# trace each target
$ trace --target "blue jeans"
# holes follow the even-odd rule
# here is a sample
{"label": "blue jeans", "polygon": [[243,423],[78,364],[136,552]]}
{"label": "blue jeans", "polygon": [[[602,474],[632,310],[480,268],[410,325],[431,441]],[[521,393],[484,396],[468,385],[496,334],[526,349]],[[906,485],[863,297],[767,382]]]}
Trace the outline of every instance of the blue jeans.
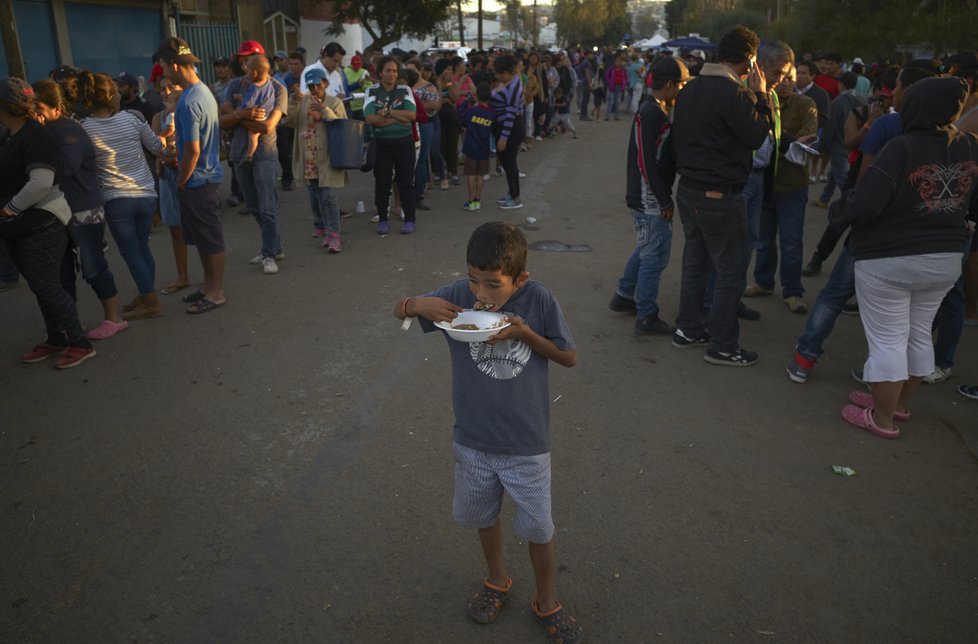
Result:
{"label": "blue jeans", "polygon": [[[702,337],[707,330],[710,336],[709,349],[722,352],[737,351],[739,335],[738,310],[743,287],[745,247],[747,242],[745,203],[741,194],[726,192],[718,198],[708,197],[706,192],[685,187],[680,183],[677,192],[677,204],[684,231],[685,242],[682,265],[680,304],[677,326],[692,337]],[[716,285],[708,324],[704,321],[702,309],[707,278],[711,265],[716,269]]]}
{"label": "blue jeans", "polygon": [[621,296],[636,299],[639,320],[660,313],[657,301],[661,275],[667,266],[670,258],[672,238],[672,221],[666,221],[660,214],[650,214],[632,209],[638,244],[626,263],[624,272],[619,281],[617,293]]}
{"label": "blue jeans", "polygon": [[608,103],[605,120],[607,120],[611,117],[617,118],[618,112],[620,110],[623,88],[615,88],[617,89],[608,88]]}
{"label": "blue jeans", "polygon": [[421,201],[424,195],[430,176],[429,156],[431,147],[434,126],[431,122],[419,125],[420,144],[417,161],[415,167],[415,192],[417,201]]}
{"label": "blue jeans", "polygon": [[250,167],[237,165],[236,174],[246,205],[260,227],[262,243],[260,252],[263,258],[273,258],[282,252],[281,232],[278,215],[278,197],[276,189],[276,175],[278,163],[277,159],[255,160]]}
{"label": "blue jeans", "polygon": [[848,152],[846,149],[839,151],[832,151],[829,156],[830,160],[829,176],[824,189],[820,197],[820,201],[827,203],[831,200],[837,187],[841,190],[845,185],[847,176],[849,171]]}
{"label": "blue jeans", "polygon": [[156,207],[156,199],[152,197],[141,197],[137,198],[118,198],[107,201],[104,206],[106,223],[136,284],[140,295],[146,295],[155,292],[155,261],[149,247],[149,236]]}
{"label": "blue jeans", "polygon": [[797,352],[809,360],[816,360],[823,354],[823,344],[832,331],[844,304],[855,295],[854,261],[844,245],[840,252],[835,265],[826,283],[816,299],[806,322],[804,330],[797,343]]}
{"label": "blue jeans", "polygon": [[445,178],[445,161],[441,154],[441,125],[440,120],[436,118],[432,122],[433,125],[430,143],[430,156],[431,170],[434,176],[441,178]]}
{"label": "blue jeans", "polygon": [[328,187],[319,187],[317,178],[308,181],[307,189],[310,205],[313,215],[313,222],[316,229],[320,229],[332,233],[339,233],[341,218],[336,189]]}
{"label": "blue jeans", "polygon": [[773,288],[775,271],[778,265],[778,244],[781,252],[780,265],[780,279],[783,297],[802,296],[805,292],[800,280],[803,261],[803,241],[805,210],[808,197],[807,186],[796,190],[773,194],[771,203],[765,204],[761,214],[756,261],[754,271],[754,279],[757,284],[765,288]]}
{"label": "blue jeans", "polygon": [[936,333],[936,340],[934,346],[934,354],[936,366],[947,370],[953,366],[957,347],[963,330],[964,314],[964,280],[962,274],[942,300],[933,322],[933,329]]}
{"label": "blue jeans", "polygon": [[742,192],[743,197],[746,203],[747,219],[747,255],[746,264],[750,263],[750,254],[758,248],[759,234],[759,225],[763,203],[765,182],[764,183],[766,169],[755,169],[750,174]]}
{"label": "blue jeans", "polygon": [[[100,301],[104,301],[116,296],[118,291],[103,250],[105,223],[81,224],[71,222],[67,228],[77,251],[83,279],[93,290]],[[76,284],[74,264],[74,253],[69,250],[66,255],[62,273],[63,287],[73,299],[77,301]]]}

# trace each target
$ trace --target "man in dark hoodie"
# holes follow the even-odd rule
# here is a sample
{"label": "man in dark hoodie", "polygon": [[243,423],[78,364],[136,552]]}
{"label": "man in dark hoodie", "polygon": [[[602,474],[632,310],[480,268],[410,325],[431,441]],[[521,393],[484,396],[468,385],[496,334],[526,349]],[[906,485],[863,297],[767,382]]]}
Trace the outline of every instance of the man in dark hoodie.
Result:
{"label": "man in dark hoodie", "polygon": [[672,223],[674,207],[671,194],[675,176],[675,163],[669,138],[670,124],[667,109],[690,77],[685,64],[680,59],[662,58],[652,66],[653,81],[651,99],[642,103],[633,121],[629,142],[626,173],[627,179],[626,202],[633,216],[638,245],[627,261],[616,292],[609,306],[613,311],[637,314],[635,333],[640,335],[673,333],[669,324],[659,318],[658,293],[661,274],[668,265],[672,242]]}
{"label": "man in dark hoodie", "polygon": [[[768,101],[765,77],[755,61],[760,38],[746,27],[736,27],[720,39],[717,64],[706,63],[699,76],[688,83],[677,99],[672,135],[680,179],[677,194],[678,207],[685,235],[679,314],[672,344],[679,348],[708,345],[705,359],[714,365],[749,366],[757,362],[757,354],[740,348],[737,316],[746,268],[746,204],[741,194],[752,169],[752,153],[763,144],[772,128],[772,111]],[[702,313],[707,274],[712,264],[716,272],[716,289],[708,324]]]}
{"label": "man in dark hoodie", "polygon": [[924,377],[934,371],[934,355],[930,328],[941,300],[960,275],[962,258],[969,235],[965,220],[978,221],[978,136],[956,130],[952,125],[960,113],[967,94],[967,84],[959,78],[933,78],[921,80],[908,90],[899,115],[903,134],[891,141],[880,153],[842,204],[829,214],[835,225],[853,227],[848,247],[855,262],[856,291],[870,352],[862,374],[873,392],[853,391],[842,413],[845,420],[882,438],[896,438],[900,433],[893,421],[909,418],[907,402]]}

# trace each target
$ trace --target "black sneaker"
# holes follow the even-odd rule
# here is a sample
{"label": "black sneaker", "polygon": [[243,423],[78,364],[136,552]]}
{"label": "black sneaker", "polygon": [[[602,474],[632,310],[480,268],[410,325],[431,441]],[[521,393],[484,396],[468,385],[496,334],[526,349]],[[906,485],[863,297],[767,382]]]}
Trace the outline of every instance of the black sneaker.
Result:
{"label": "black sneaker", "polygon": [[858,302],[847,302],[842,306],[841,311],[842,314],[851,315],[859,315],[859,307]]}
{"label": "black sneaker", "polygon": [[801,270],[801,275],[807,277],[818,275],[821,271],[823,260],[817,255],[813,255],[809,263]]}
{"label": "black sneaker", "polygon": [[760,312],[747,306],[742,302],[738,305],[737,317],[749,321],[757,321],[762,317]]}
{"label": "black sneaker", "polygon": [[609,304],[609,307],[612,311],[624,313],[633,313],[637,312],[637,306],[635,300],[621,296],[616,293]]}
{"label": "black sneaker", "polygon": [[702,337],[687,336],[682,330],[677,328],[673,334],[672,345],[677,348],[686,348],[694,346],[699,346],[707,344],[709,340],[709,334],[705,332]]}
{"label": "black sneaker", "polygon": [[735,352],[722,352],[710,349],[707,349],[704,359],[708,362],[715,365],[744,367],[756,364],[758,360],[758,354],[754,352],[748,351],[738,346]]}
{"label": "black sneaker", "polygon": [[637,319],[634,332],[638,335],[663,335],[673,333],[672,327],[657,316],[653,314],[643,319]]}

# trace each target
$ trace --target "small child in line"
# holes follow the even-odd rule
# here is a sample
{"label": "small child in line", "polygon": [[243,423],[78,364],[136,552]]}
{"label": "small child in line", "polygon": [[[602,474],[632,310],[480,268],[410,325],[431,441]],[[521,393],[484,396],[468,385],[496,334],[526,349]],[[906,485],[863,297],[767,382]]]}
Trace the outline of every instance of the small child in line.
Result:
{"label": "small child in line", "polygon": [[592,94],[594,105],[592,116],[593,120],[598,121],[601,116],[601,107],[605,100],[606,96],[606,90],[604,81],[605,73],[605,65],[600,64],[596,73],[598,79],[596,83],[597,87],[592,87]]}
{"label": "small child in line", "polygon": [[574,140],[578,138],[576,130],[571,121],[569,102],[568,98],[559,88],[555,90],[555,114],[554,127],[562,126],[572,132]]}
{"label": "small child in line", "polygon": [[[258,102],[264,98],[258,87],[267,80],[270,75],[270,64],[267,56],[252,56],[247,63],[245,70],[251,82],[245,90],[241,106],[247,108],[265,108],[266,118],[271,110]],[[257,150],[261,133],[248,131],[246,148],[243,162],[249,164],[253,162],[254,155]]]}
{"label": "small child in line", "polygon": [[453,516],[463,527],[477,529],[489,575],[467,606],[468,618],[484,625],[495,621],[513,586],[503,560],[503,538],[500,517],[504,493],[508,493],[515,507],[514,530],[527,541],[537,589],[530,607],[551,641],[573,644],[581,640],[583,629],[557,600],[553,585],[555,572],[554,529],[551,507],[551,444],[549,426],[550,393],[548,372],[550,360],[568,368],[577,364],[575,343],[556,299],[544,285],[532,280],[526,269],[527,242],[519,227],[509,222],[489,222],[478,227],[467,242],[467,277],[420,297],[406,297],[395,305],[393,313],[399,320],[417,316],[425,333],[438,330],[434,322],[452,322],[463,309],[479,308],[504,313],[508,326],[484,343],[464,343],[449,339],[453,385],[455,481]]}
{"label": "small child in line", "polygon": [[491,90],[488,83],[482,82],[476,88],[477,102],[467,108],[463,116],[462,126],[465,131],[462,149],[465,161],[464,166],[467,183],[469,199],[463,204],[462,208],[469,211],[475,211],[481,209],[481,195],[484,184],[484,175],[488,175],[492,144],[492,128],[496,114],[489,105]]}

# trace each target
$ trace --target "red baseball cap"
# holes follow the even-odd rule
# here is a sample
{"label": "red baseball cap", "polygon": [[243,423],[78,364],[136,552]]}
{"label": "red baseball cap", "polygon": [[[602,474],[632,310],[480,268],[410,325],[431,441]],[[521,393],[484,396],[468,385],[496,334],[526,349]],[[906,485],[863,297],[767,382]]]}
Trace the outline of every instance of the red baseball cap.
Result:
{"label": "red baseball cap", "polygon": [[154,82],[160,78],[164,75],[162,66],[158,63],[153,66],[150,77],[150,83]]}
{"label": "red baseball cap", "polygon": [[265,54],[265,51],[260,42],[253,40],[247,40],[242,42],[236,55],[237,56],[249,56],[255,54]]}

